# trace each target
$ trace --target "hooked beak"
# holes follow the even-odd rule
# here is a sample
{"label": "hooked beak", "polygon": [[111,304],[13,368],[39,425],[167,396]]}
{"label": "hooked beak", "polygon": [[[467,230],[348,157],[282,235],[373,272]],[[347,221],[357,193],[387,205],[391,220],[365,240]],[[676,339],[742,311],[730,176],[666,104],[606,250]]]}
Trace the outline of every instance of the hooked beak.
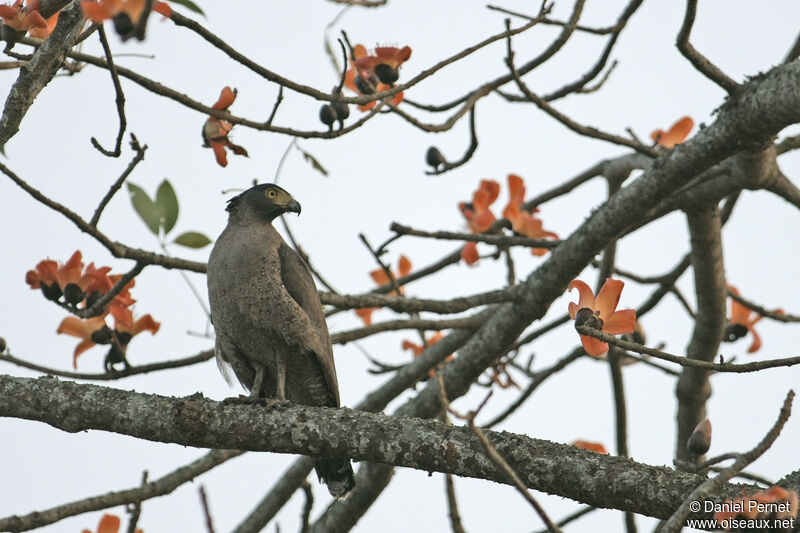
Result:
{"label": "hooked beak", "polygon": [[286,212],[294,212],[298,214],[299,215],[301,211],[301,207],[300,205],[296,200],[292,199],[291,201],[286,204],[285,208]]}

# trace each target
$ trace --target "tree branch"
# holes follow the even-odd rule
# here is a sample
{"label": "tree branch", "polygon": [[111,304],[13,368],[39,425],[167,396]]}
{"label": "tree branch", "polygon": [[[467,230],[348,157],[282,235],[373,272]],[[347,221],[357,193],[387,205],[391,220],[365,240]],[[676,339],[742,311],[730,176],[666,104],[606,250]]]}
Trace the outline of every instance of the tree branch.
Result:
{"label": "tree branch", "polygon": [[[248,406],[228,405],[195,395],[178,399],[43,378],[36,379],[0,376],[0,415],[41,421],[69,432],[98,429],[155,441],[210,448],[223,445],[242,450],[341,456],[425,470],[506,482],[506,473],[487,458],[478,439],[469,428],[448,426],[436,421],[382,415],[350,410],[300,406],[283,403],[272,409],[253,409]],[[623,458],[609,456],[520,435],[486,431],[486,435],[529,488],[579,500],[595,506],[617,508],[656,517],[668,517],[703,478],[661,467],[654,467]],[[725,484],[714,496],[720,498],[736,496],[743,487]]]}

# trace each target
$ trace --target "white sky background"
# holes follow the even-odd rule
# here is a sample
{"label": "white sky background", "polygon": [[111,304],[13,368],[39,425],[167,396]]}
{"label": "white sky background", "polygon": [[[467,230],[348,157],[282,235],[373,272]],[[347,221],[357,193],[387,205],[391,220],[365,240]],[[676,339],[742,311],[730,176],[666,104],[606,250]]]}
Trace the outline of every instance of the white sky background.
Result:
{"label": "white sky background", "polygon": [[[494,94],[477,103],[478,151],[469,164],[437,178],[424,175],[426,147],[435,143],[449,159],[459,159],[469,143],[467,119],[440,135],[423,134],[395,115],[383,115],[341,139],[300,141],[331,173],[326,179],[310,168],[297,150],[289,153],[279,181],[303,206],[302,216],[288,219],[296,237],[330,282],[342,293],[359,293],[374,287],[367,273],[376,266],[356,235],[363,231],[375,246],[388,237],[391,221],[431,230],[461,230],[464,224],[456,203],[469,199],[481,178],[500,180],[503,189],[494,210],[499,215],[507,200],[507,173],[524,176],[529,197],[565,181],[601,160],[626,153],[628,149],[576,136],[529,104],[508,104]],[[82,498],[137,486],[145,468],[154,480],[206,452],[98,432],[70,434],[33,422],[0,418],[0,516],[23,514]],[[77,76],[59,76],[41,93],[6,150],[6,164],[32,185],[87,218],[133,154],[127,148],[120,160],[105,158],[90,146],[92,135],[109,148],[118,130],[113,89],[107,72],[87,65]],[[167,177],[177,190],[182,211],[175,231],[198,230],[215,237],[225,225],[223,189],[243,189],[254,180],[270,181],[291,138],[235,127],[231,138],[250,152],[249,159],[229,154],[228,168],[218,167],[210,150],[201,148],[200,130],[206,117],[123,80],[129,128],[150,150],[129,179],[151,193]],[[620,134],[629,126],[642,138],[688,114],[698,123],[711,123],[724,91],[694,71],[673,45],[686,7],[680,2],[649,0],[632,19],[611,56],[620,63],[601,92],[565,98],[554,105],[578,121]],[[24,274],[45,256],[63,261],[79,248],[89,260],[124,273],[133,263],[115,259],[60,215],[37,203],[5,177],[0,177],[0,251],[0,331],[15,356],[68,371],[77,339],[54,334],[65,312],[28,288]],[[202,23],[258,63],[296,81],[328,91],[338,80],[323,49],[324,28],[342,8],[331,2],[200,2],[208,17]],[[401,71],[401,81],[502,29],[504,16],[477,1],[395,2],[381,9],[349,9],[330,34],[346,29],[353,43],[410,45],[414,52]],[[156,54],[156,60],[122,56],[116,61],[209,105],[227,84],[240,90],[232,112],[258,121],[267,119],[278,89],[230,60],[189,31],[153,16],[145,43],[123,43],[111,36],[114,53]],[[724,233],[726,274],[745,296],[769,307],[800,313],[794,263],[797,210],[768,192],[744,192]],[[797,33],[800,5],[793,0],[752,1],[702,1],[692,35],[693,45],[737,82],[781,62]],[[614,448],[614,419],[607,365],[586,358],[546,383],[501,428],[562,443],[581,437]],[[145,502],[139,524],[146,533],[205,530],[196,487],[205,485],[217,531],[229,531],[256,503],[294,457],[252,453],[228,462],[169,496]],[[715,431],[710,454],[750,449],[773,423],[786,391],[797,384],[798,369],[780,368],[753,375],[715,375],[709,409]],[[206,317],[177,272],[149,266],[136,282],[137,314],[150,313],[163,324],[158,335],[141,334],[131,344],[128,357],[133,365],[190,355],[209,348],[213,340],[186,333],[206,331]],[[671,465],[674,449],[675,380],[642,364],[625,368],[630,453],[637,461]],[[443,476],[399,468],[390,486],[356,527],[356,531],[449,531]],[[457,478],[456,490],[466,531],[530,532],[542,526],[528,504],[508,486]],[[618,265],[645,276],[670,271],[689,247],[683,216],[675,213],[626,238],[619,246]],[[505,42],[499,42],[447,68],[405,94],[422,103],[445,103],[504,72]],[[218,400],[241,392],[227,387],[212,361],[193,368],[128,378],[109,385],[179,397],[197,392]],[[476,269],[459,265],[407,287],[408,296],[444,298],[502,287],[505,281],[503,261],[484,260]],[[606,38],[577,33],[555,58],[525,78],[530,87],[542,95],[582,75],[596,61]],[[541,208],[545,227],[567,237],[605,198],[605,182],[597,179]],[[668,352],[684,353],[692,324],[673,296],[643,319],[650,346],[665,341]],[[368,362],[353,345],[335,347],[343,405],[352,406],[389,377],[367,374]],[[154,251],[158,246],[121,192],[108,207],[99,226],[112,240]],[[740,361],[797,355],[798,328],[763,320],[757,327],[765,343],[755,356],[745,354],[750,338],[722,346],[722,353]],[[772,449],[751,470],[775,479],[797,468],[795,448],[800,436],[800,419],[795,414]],[[318,102],[287,91],[274,123],[301,129],[319,129]],[[417,267],[428,265],[459,245],[408,237],[391,244],[389,260],[405,253]],[[525,348],[523,359],[535,352],[537,369],[547,366],[570,351],[579,339],[568,326]],[[399,348],[403,338],[417,340],[412,331],[363,340],[362,346],[381,361],[399,365],[411,356]],[[518,65],[543,50],[560,29],[541,25],[514,39]],[[589,2],[580,23],[597,27],[614,24],[624,1]],[[621,529],[622,513],[601,511],[582,519],[575,531]],[[71,518],[42,529],[49,532],[95,528],[101,512]],[[304,501],[299,492],[277,517],[282,531],[294,531]],[[554,520],[579,507],[575,502],[537,494]],[[636,308],[652,289],[629,282],[620,306]],[[100,372],[105,349],[96,347],[79,358],[80,371]],[[518,276],[525,276],[543,260],[516,249]],[[332,332],[355,328],[360,323],[350,311],[328,321]],[[800,170],[800,156],[795,152],[779,159],[783,171],[793,180]],[[496,392],[486,410],[498,412],[518,394],[513,390]],[[475,386],[455,407],[467,411],[486,393]],[[326,490],[314,481],[315,517],[330,501]],[[211,247],[195,252],[174,246],[173,254],[204,262]],[[545,319],[563,314],[574,293],[556,301]],[[507,2],[502,6],[534,14],[539,2]],[[693,303],[692,275],[685,274],[678,285]],[[1,71],[0,86],[4,95],[18,72]],[[572,2],[557,2],[553,17],[567,19]],[[38,374],[3,363],[0,371],[28,377]],[[96,37],[84,43],[84,52],[102,54]],[[205,277],[189,275],[205,296]],[[596,273],[588,269],[581,278],[594,285]],[[375,320],[390,319],[392,311],[379,311]],[[637,518],[641,527],[652,527],[652,520]],[[441,122],[443,117],[421,115],[426,121]],[[124,517],[122,507],[108,510]]]}

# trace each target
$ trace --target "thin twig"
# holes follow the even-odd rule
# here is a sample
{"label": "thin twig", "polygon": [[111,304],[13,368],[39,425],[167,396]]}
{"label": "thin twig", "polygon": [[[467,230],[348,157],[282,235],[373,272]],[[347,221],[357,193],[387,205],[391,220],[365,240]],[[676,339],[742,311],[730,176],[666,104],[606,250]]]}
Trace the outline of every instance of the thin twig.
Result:
{"label": "thin twig", "polygon": [[640,153],[653,157],[658,155],[654,149],[623,137],[601,131],[596,128],[580,124],[554,108],[542,98],[531,91],[522,80],[520,74],[514,64],[514,54],[511,44],[511,35],[507,39],[507,52],[506,63],[518,87],[533,103],[543,111],[560,122],[569,129],[581,135],[602,140],[631,148]]}
{"label": "thin twig", "polygon": [[151,364],[127,367],[120,371],[113,369],[105,373],[82,373],[65,371],[32,363],[14,356],[9,353],[0,353],[0,360],[14,364],[21,367],[51,375],[76,379],[102,381],[106,381],[163,370],[179,368],[204,362],[214,357],[214,350],[208,350],[193,356]]}
{"label": "thin twig", "polygon": [[[135,533],[137,524],[141,514],[141,508],[142,500],[137,500],[131,505],[130,505],[128,510],[129,516],[129,521],[127,533]],[[145,487],[148,481],[148,471],[144,470],[142,476],[141,487]]]}
{"label": "thin twig", "polygon": [[200,498],[201,505],[203,512],[206,528],[207,533],[214,533],[215,531],[213,526],[213,522],[209,506],[207,497],[204,486],[201,484],[198,490]]}
{"label": "thin twig", "polygon": [[[456,161],[444,161],[441,165],[434,169],[425,171],[425,175],[439,175],[463,165],[471,159],[478,146],[478,142],[475,121],[475,105],[470,110],[469,118],[470,144],[462,158]],[[396,108],[396,106],[391,106],[392,108]]]}
{"label": "thin twig", "polygon": [[137,138],[131,132],[131,140],[130,144],[135,153],[134,157],[120,176],[111,186],[103,198],[102,198],[89,222],[90,225],[96,227],[104,209],[113,197],[119,190],[127,178],[138,164],[143,160],[146,151],[148,147],[147,145],[141,146],[138,142]]}
{"label": "thin twig", "polygon": [[478,315],[470,317],[445,320],[430,320],[415,318],[404,320],[395,320],[372,324],[360,328],[331,334],[330,339],[332,344],[344,344],[382,332],[404,330],[410,329],[440,331],[446,329],[462,328],[471,329],[476,328],[484,322],[485,318]]}
{"label": "thin twig", "polygon": [[279,107],[283,100],[283,85],[280,85],[277,96],[276,101],[268,118],[266,122],[264,123],[266,127],[270,127],[276,114]]}
{"label": "thin twig", "polygon": [[530,493],[526,485],[515,471],[497,451],[480,428],[475,425],[475,417],[486,404],[493,393],[492,389],[476,409],[465,414],[458,413],[450,407],[443,378],[440,372],[437,376],[439,386],[440,400],[446,411],[467,422],[470,428],[479,440],[489,459],[505,473],[510,483],[526,499],[543,521],[551,533],[560,533],[561,529],[552,522],[544,510]]}
{"label": "thin twig", "polygon": [[98,25],[97,31],[99,36],[108,66],[115,92],[115,100],[119,122],[119,126],[114,149],[110,151],[103,148],[95,137],[91,137],[91,142],[94,147],[103,154],[110,157],[119,157],[121,154],[121,148],[122,140],[127,124],[124,107],[125,103],[125,97],[121,86],[108,41],[102,25]]}
{"label": "thin twig", "polygon": [[305,501],[301,518],[301,522],[300,533],[309,533],[310,517],[314,501],[313,492],[310,483],[306,480],[304,480],[301,486],[305,496]]}
{"label": "thin twig", "polygon": [[672,362],[685,367],[695,367],[719,372],[740,373],[748,373],[771,368],[788,367],[800,364],[800,356],[739,364],[727,363],[717,363],[678,356],[631,342],[622,340],[585,325],[575,327],[578,333],[590,336],[623,349],[634,352],[649,355],[656,358]]}
{"label": "thin twig", "polygon": [[697,0],[687,0],[687,7],[682,26],[678,34],[676,43],[679,50],[692,64],[700,73],[724,89],[730,94],[741,88],[739,84],[725,74],[692,46],[689,40],[692,27],[696,16]]}
{"label": "thin twig", "polygon": [[516,246],[553,249],[561,242],[556,240],[536,239],[531,239],[526,237],[501,235],[484,233],[480,234],[462,233],[443,231],[430,232],[416,229],[394,222],[390,224],[390,230],[400,234],[442,240],[455,240],[475,242],[481,242],[496,245],[501,247]]}
{"label": "thin twig", "polygon": [[137,262],[133,268],[121,277],[119,281],[106,293],[89,307],[84,309],[75,309],[68,306],[64,306],[71,312],[80,318],[87,318],[99,316],[106,311],[106,307],[119,293],[123,291],[128,284],[147,266],[143,263]]}
{"label": "thin twig", "polygon": [[728,289],[728,296],[739,303],[761,315],[776,321],[789,323],[790,322],[800,322],[800,316],[773,311],[767,309],[762,306],[751,301]]}

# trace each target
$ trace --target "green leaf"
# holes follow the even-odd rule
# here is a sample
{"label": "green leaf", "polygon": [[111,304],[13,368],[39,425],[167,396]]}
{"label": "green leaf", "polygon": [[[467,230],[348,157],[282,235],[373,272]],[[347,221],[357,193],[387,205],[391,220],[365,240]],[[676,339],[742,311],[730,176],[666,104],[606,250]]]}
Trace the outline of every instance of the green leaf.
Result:
{"label": "green leaf", "polygon": [[309,153],[304,150],[298,145],[295,146],[302,154],[306,162],[307,162],[316,170],[326,177],[328,176],[328,172],[319,162],[313,155]]}
{"label": "green leaf", "polygon": [[132,203],[134,209],[153,234],[158,235],[162,216],[159,208],[150,198],[142,188],[128,181],[127,185]]}
{"label": "green leaf", "polygon": [[156,204],[163,219],[164,233],[167,234],[173,229],[178,218],[179,210],[179,204],[174,189],[166,178],[160,185],[156,194]]}
{"label": "green leaf", "polygon": [[191,248],[199,249],[206,246],[212,242],[208,237],[201,233],[192,231],[188,231],[178,236],[174,241],[174,243]]}
{"label": "green leaf", "polygon": [[171,3],[181,5],[185,7],[191,11],[195,12],[205,17],[205,15],[201,8],[196,4],[190,0],[169,0]]}

